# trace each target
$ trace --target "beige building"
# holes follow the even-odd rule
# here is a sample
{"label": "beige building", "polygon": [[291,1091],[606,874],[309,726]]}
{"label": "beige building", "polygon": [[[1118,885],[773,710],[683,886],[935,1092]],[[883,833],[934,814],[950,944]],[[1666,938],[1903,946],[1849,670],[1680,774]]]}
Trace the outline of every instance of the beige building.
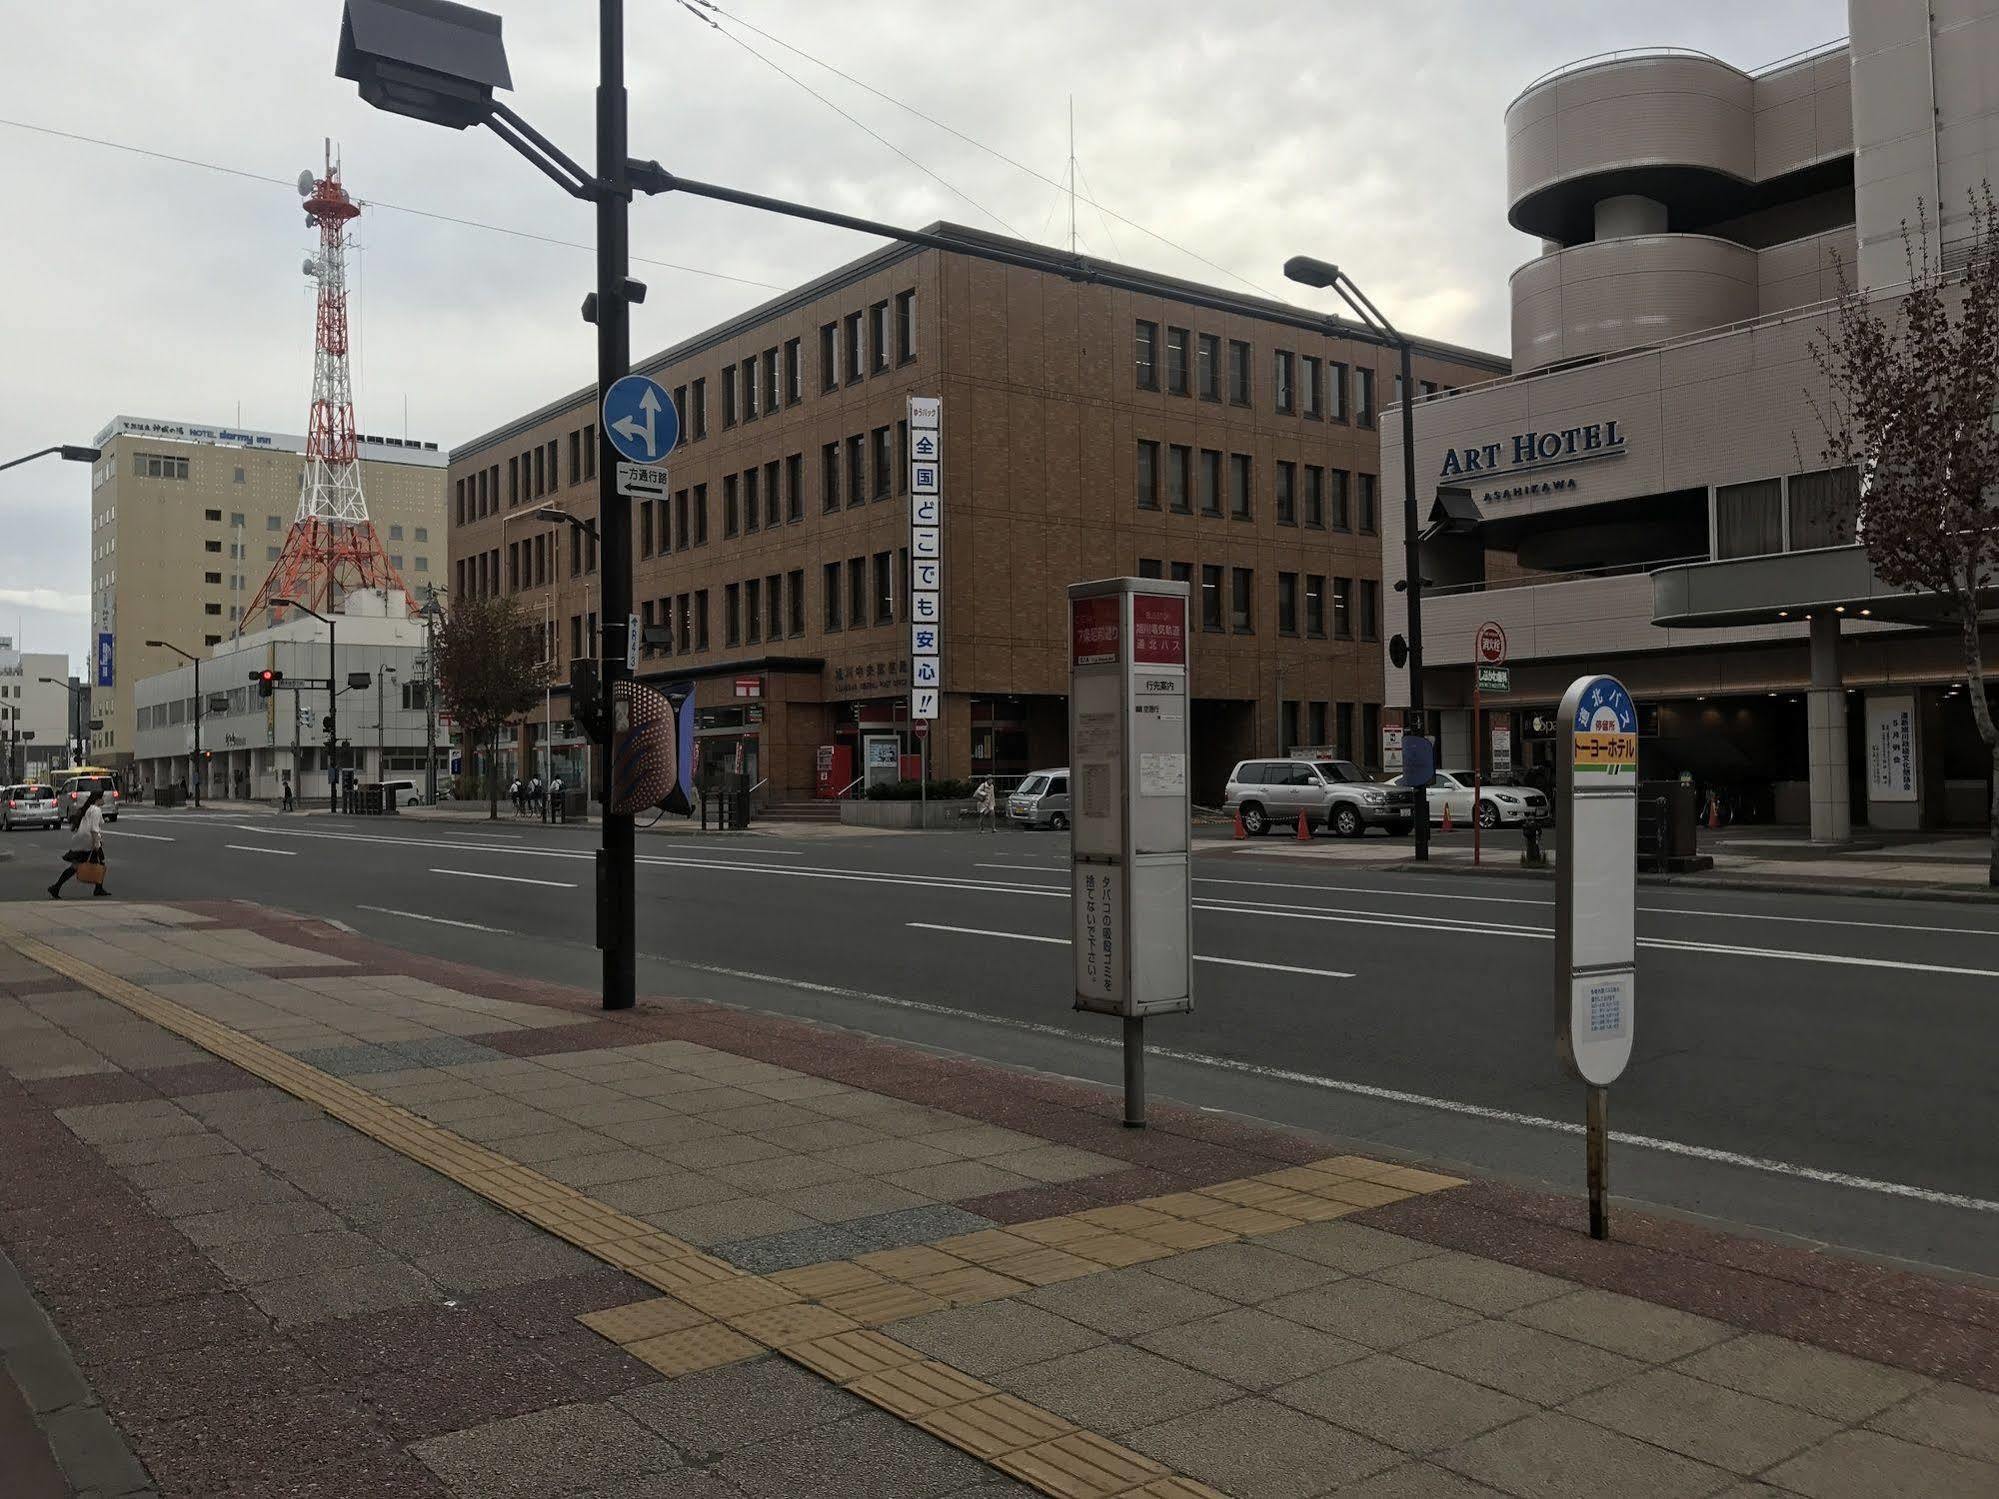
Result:
{"label": "beige building", "polygon": [[[1825,388],[1809,351],[1844,275],[1886,299],[1906,280],[1900,224],[1942,202],[1944,266],[1964,263],[1967,189],[1999,178],[1999,5],[1990,0],[1853,0],[1852,38],[1749,74],[1713,57],[1671,49],[1586,59],[1533,82],[1507,110],[1509,221],[1542,240],[1542,252],[1511,277],[1514,374],[1416,402],[1416,476],[1426,515],[1439,491],[1460,491],[1460,527],[1425,542],[1425,692],[1447,763],[1510,759],[1517,771],[1547,773],[1556,748],[1554,710],[1567,683],[1588,670],[1620,675],[1641,707],[1641,777],[1692,779],[1741,820],[1809,824],[1815,838],[1842,839],[1855,824],[1899,829],[1984,823],[1990,767],[1971,722],[1959,648],[1935,601],[1886,588],[1854,541],[1858,477],[1823,463]],[[1475,636],[1488,620],[1506,632],[1512,683],[1480,730],[1472,721]],[[1383,416],[1383,488],[1399,491],[1401,410]],[[1403,518],[1390,506],[1383,531],[1386,556],[1401,557]],[[1408,703],[1407,673],[1389,664],[1388,702]],[[1388,594],[1388,633],[1406,630],[1405,596]]]}
{"label": "beige building", "polygon": [[[92,563],[91,638],[97,657],[89,667],[93,714],[104,726],[92,735],[92,758],[115,769],[130,769],[136,747],[134,683],[182,664],[175,652],[144,645],[157,639],[203,657],[232,637],[265,627],[243,614],[278,556],[298,506],[306,440],[299,436],[119,416],[98,435],[101,456],[93,470],[90,543]],[[367,506],[388,555],[414,593],[446,579],[445,456],[434,443],[364,436],[359,445]],[[105,637],[110,636],[109,681],[105,682]]]}

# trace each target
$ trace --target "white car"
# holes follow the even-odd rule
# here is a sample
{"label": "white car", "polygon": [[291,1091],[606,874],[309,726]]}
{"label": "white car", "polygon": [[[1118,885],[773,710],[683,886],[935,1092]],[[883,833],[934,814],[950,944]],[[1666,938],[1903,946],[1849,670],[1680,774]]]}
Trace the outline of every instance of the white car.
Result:
{"label": "white car", "polygon": [[[1519,823],[1531,817],[1543,822],[1549,818],[1549,802],[1542,792],[1532,787],[1510,784],[1488,784],[1478,788],[1476,815],[1479,827],[1488,828]],[[1474,816],[1474,777],[1470,769],[1438,770],[1426,793],[1432,824],[1440,824],[1447,806],[1454,824],[1467,824]]]}

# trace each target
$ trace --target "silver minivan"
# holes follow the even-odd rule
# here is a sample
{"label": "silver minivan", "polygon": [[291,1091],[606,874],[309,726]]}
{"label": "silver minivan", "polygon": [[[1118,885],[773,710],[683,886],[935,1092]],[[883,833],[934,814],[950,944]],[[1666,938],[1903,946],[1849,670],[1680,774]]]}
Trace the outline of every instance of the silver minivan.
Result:
{"label": "silver minivan", "polygon": [[1030,828],[1051,828],[1059,831],[1069,827],[1071,808],[1069,773],[1067,766],[1035,772],[1027,776],[1007,799],[1006,812],[1009,821]]}

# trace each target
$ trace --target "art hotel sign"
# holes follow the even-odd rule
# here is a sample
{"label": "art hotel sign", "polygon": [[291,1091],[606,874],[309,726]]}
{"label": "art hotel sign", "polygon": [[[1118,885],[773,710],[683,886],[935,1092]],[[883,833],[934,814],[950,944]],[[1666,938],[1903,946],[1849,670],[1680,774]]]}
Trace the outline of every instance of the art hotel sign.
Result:
{"label": "art hotel sign", "polygon": [[[1616,419],[1555,430],[1520,432],[1505,440],[1484,445],[1447,448],[1439,478],[1460,480],[1476,475],[1511,481],[1516,476],[1565,467],[1573,464],[1623,456],[1627,448]],[[1548,479],[1533,479],[1483,493],[1482,503],[1575,489],[1576,481],[1566,475]]]}

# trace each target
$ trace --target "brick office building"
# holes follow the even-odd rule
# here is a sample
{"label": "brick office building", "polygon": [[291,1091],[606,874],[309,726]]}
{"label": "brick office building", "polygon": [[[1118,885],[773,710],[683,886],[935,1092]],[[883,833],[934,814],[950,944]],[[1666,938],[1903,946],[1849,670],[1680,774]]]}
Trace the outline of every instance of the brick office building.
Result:
{"label": "brick office building", "polygon": [[[667,499],[633,506],[634,598],[643,620],[672,638],[643,652],[641,679],[698,681],[700,764],[739,764],[773,801],[811,796],[820,746],[845,746],[859,775],[868,739],[895,738],[908,750],[908,396],[942,398],[945,711],[931,742],[933,776],[1012,775],[1066,760],[1066,585],[1116,573],[1179,576],[1194,584],[1192,737],[1196,797],[1213,797],[1235,758],[1317,743],[1372,758],[1383,691],[1378,407],[1396,398],[1395,354],[1332,334],[1318,314],[1144,273],[1119,271],[1148,290],[1117,290],[935,250],[893,246],[866,256],[636,365],[672,392],[682,420]],[[595,542],[532,514],[540,505],[596,513],[594,386],[507,423],[451,453],[452,553],[456,593],[513,592],[546,622],[557,679],[598,640]],[[1505,373],[1503,358],[1427,342],[1417,347],[1418,384],[1432,390]],[[517,765],[538,765],[545,724],[561,714],[561,690],[551,712],[521,726]],[[573,779],[582,747],[557,720],[554,763]],[[946,224],[931,232],[1029,249]]]}

